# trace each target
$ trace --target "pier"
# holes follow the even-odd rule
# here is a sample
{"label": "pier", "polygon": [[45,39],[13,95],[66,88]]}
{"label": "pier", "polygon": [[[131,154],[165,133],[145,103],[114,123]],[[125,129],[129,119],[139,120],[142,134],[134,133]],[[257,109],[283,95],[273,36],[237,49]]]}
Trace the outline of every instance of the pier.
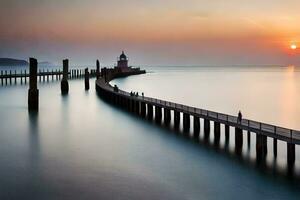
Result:
{"label": "pier", "polygon": [[243,119],[239,121],[238,117],[226,114],[189,106],[159,99],[143,96],[136,96],[132,95],[128,92],[119,89],[117,90],[108,83],[115,78],[145,73],[139,70],[124,73],[113,69],[102,68],[101,77],[96,80],[96,89],[100,97],[101,97],[114,104],[127,110],[135,113],[144,118],[152,119],[157,123],[171,124],[171,111],[173,114],[173,120],[174,128],[179,128],[181,124],[184,132],[188,132],[191,128],[191,121],[193,121],[193,138],[199,138],[200,126],[200,120],[203,120],[204,130],[204,140],[208,141],[211,133],[210,131],[213,127],[214,139],[214,145],[218,146],[220,141],[221,125],[224,127],[225,141],[225,145],[228,145],[230,137],[232,133],[230,127],[234,127],[235,154],[241,155],[243,145],[245,145],[243,138],[243,134],[247,133],[248,142],[247,143],[249,149],[250,147],[250,133],[256,133],[256,157],[258,162],[264,162],[267,154],[267,137],[272,138],[273,140],[273,152],[275,159],[277,155],[277,142],[278,140],[286,142],[287,150],[287,161],[289,169],[293,169],[295,161],[295,145],[300,145],[300,131],[294,130],[249,119]]}
{"label": "pier", "polygon": [[[29,71],[25,70],[1,70],[0,73],[0,86],[13,85],[20,83],[18,84],[25,84],[29,81],[30,75]],[[41,69],[43,70],[38,70],[37,75],[39,83],[40,82],[58,81],[62,79],[63,75],[63,71],[60,69]],[[67,71],[67,75],[68,79],[81,79],[85,77],[85,69],[72,69]],[[91,77],[96,77],[97,75],[97,71],[95,70],[90,70],[89,75]]]}

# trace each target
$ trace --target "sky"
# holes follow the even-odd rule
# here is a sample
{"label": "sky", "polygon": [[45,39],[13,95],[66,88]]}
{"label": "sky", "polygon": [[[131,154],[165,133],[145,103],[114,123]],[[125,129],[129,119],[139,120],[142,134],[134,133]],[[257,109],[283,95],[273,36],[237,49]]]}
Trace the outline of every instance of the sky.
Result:
{"label": "sky", "polygon": [[[39,60],[60,63],[62,59],[69,58],[72,64],[93,64],[97,58],[104,65],[113,65],[123,49],[133,65],[252,65],[257,64],[300,65],[300,4],[299,0],[169,0],[40,0],[0,0],[0,57],[9,57],[25,59],[29,57],[35,57]],[[291,44],[299,45],[295,51],[290,48]]]}

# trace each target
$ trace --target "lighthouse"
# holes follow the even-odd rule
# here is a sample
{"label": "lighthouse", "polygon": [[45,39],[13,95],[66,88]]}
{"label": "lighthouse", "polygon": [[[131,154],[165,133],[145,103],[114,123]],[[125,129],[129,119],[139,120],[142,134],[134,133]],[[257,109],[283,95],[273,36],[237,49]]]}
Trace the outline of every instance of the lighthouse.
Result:
{"label": "lighthouse", "polygon": [[117,62],[117,67],[120,68],[128,68],[128,59],[123,50],[122,53],[119,58]]}

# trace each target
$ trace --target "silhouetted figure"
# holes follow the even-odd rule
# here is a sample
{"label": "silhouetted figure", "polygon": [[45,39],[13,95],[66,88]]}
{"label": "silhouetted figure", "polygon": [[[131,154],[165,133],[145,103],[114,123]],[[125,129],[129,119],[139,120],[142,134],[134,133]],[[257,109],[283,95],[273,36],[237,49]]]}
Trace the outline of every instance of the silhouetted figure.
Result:
{"label": "silhouetted figure", "polygon": [[242,114],[240,110],[238,113],[238,123],[241,123],[242,119]]}
{"label": "silhouetted figure", "polygon": [[142,91],[142,96],[144,99],[144,93]]}

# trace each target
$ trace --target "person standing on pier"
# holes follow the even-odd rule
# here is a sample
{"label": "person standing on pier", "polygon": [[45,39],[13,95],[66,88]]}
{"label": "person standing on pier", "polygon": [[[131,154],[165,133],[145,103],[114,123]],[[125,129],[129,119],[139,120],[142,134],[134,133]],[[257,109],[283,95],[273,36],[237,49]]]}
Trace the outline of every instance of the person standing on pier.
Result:
{"label": "person standing on pier", "polygon": [[238,116],[238,123],[241,123],[242,121],[242,114],[240,110],[239,109]]}

